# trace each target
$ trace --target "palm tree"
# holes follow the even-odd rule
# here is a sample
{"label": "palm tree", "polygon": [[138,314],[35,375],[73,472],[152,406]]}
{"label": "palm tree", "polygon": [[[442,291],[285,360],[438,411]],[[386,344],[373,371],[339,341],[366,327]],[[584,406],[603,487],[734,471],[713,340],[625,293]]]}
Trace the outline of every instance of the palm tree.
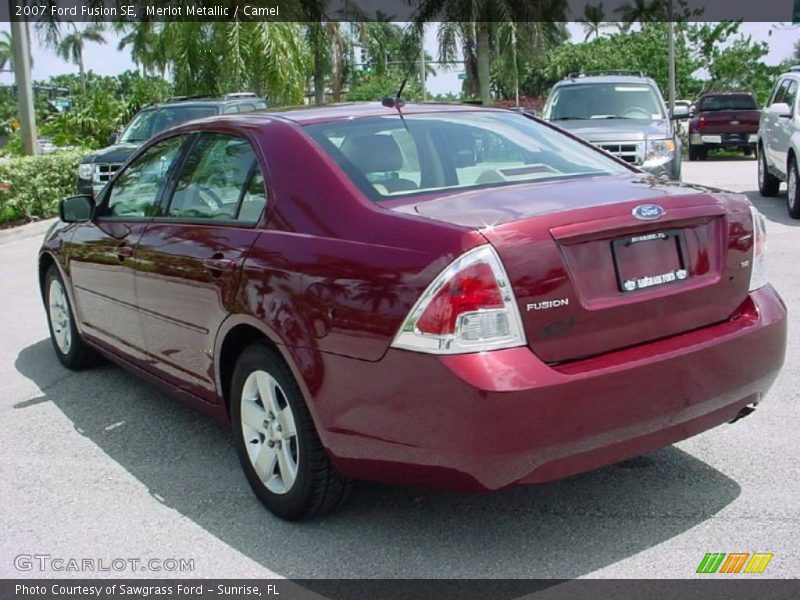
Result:
{"label": "palm tree", "polygon": [[490,65],[492,57],[492,47],[496,40],[498,25],[511,22],[521,23],[526,22],[536,23],[560,21],[565,21],[566,0],[541,0],[535,3],[524,3],[513,0],[474,0],[468,3],[461,0],[421,0],[412,20],[417,23],[441,22],[439,33],[440,61],[452,61],[457,44],[457,39],[461,41],[469,79],[472,70],[471,63],[474,55],[474,74],[477,80],[480,97],[483,104],[491,104]]}
{"label": "palm tree", "polygon": [[601,28],[602,28],[605,21],[605,15],[602,1],[596,5],[585,4],[584,13],[583,19],[579,20],[583,23],[583,27],[586,34],[584,41],[588,41],[594,34],[595,38],[599,37]]}
{"label": "palm tree", "polygon": [[13,41],[9,31],[4,31],[0,33],[0,70],[4,70],[7,64],[12,71],[14,69],[13,58]]}
{"label": "palm tree", "polygon": [[73,32],[65,36],[56,44],[55,48],[58,55],[65,60],[70,61],[78,66],[82,93],[86,94],[86,78],[83,57],[84,48],[87,41],[99,43],[105,43],[105,39],[103,35],[104,25],[97,23],[90,24],[82,30],[78,29],[74,22],[71,22]]}
{"label": "palm tree", "polygon": [[131,57],[134,63],[142,68],[142,74],[147,77],[157,70],[163,78],[166,68],[166,61],[163,40],[158,34],[157,24],[151,21],[133,22],[114,22],[112,25],[117,32],[124,35],[119,39],[118,50],[122,50],[129,45],[131,49]]}

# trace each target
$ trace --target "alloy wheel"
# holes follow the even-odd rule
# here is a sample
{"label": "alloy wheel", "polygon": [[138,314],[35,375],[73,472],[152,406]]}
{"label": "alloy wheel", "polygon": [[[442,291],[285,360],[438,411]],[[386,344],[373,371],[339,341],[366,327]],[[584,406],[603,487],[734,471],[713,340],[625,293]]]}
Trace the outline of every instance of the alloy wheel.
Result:
{"label": "alloy wheel", "polygon": [[280,495],[285,494],[291,490],[297,477],[299,465],[299,455],[298,439],[294,415],[283,390],[276,380],[268,372],[258,370],[251,373],[247,378],[243,387],[241,397],[241,425],[248,456],[257,475],[266,488],[272,493]]}
{"label": "alloy wheel", "polygon": [[51,281],[48,297],[48,306],[53,335],[57,346],[60,352],[65,355],[69,353],[72,344],[71,315],[63,285],[59,280],[55,279]]}

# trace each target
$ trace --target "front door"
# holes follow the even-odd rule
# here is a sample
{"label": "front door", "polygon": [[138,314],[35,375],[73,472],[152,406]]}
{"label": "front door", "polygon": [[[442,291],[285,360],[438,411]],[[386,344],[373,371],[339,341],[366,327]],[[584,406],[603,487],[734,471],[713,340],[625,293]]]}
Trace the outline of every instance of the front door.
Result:
{"label": "front door", "polygon": [[186,136],[176,136],[165,140],[148,149],[119,174],[109,190],[102,195],[94,220],[77,226],[67,250],[74,293],[76,315],[86,335],[94,338],[114,350],[136,359],[145,359],[145,341],[136,305],[135,280],[136,251],[140,238],[156,209],[167,179],[167,173],[185,140]]}
{"label": "front door", "polygon": [[163,214],[148,224],[139,242],[136,281],[136,291],[147,347],[161,377],[211,402],[216,401],[213,352],[216,333],[223,321],[230,313],[245,255],[260,233],[256,226],[266,203],[264,180],[253,150],[247,140],[226,134],[202,133],[188,152],[170,193],[165,196]]}

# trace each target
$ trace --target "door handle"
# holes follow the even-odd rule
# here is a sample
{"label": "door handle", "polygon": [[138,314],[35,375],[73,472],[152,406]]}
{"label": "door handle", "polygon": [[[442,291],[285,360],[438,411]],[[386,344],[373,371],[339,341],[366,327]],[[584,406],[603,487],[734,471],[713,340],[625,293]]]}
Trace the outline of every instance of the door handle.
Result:
{"label": "door handle", "polygon": [[236,261],[231,259],[219,257],[214,257],[210,258],[203,259],[203,266],[207,269],[218,274],[221,272],[233,272],[236,268]]}
{"label": "door handle", "polygon": [[132,247],[125,245],[121,245],[116,248],[116,252],[118,260],[123,261],[127,258],[131,258],[134,254],[134,250]]}

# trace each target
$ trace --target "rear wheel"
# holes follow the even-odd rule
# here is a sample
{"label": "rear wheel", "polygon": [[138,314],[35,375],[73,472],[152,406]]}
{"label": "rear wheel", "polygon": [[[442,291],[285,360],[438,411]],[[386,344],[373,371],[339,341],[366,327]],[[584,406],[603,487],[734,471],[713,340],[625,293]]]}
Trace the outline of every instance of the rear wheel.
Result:
{"label": "rear wheel", "polygon": [[324,450],[298,385],[282,358],[264,342],[257,342],[244,350],[237,362],[232,379],[230,402],[232,428],[240,461],[251,488],[264,505],[278,517],[288,520],[298,520],[331,511],[345,500],[350,483],[335,471]]}
{"label": "rear wheel", "polygon": [[752,147],[750,146],[746,146],[743,148],[743,152],[745,156],[750,156],[752,155],[754,151]]}
{"label": "rear wheel", "polygon": [[800,184],[797,163],[796,159],[792,158],[788,166],[787,183],[787,207],[789,215],[794,219],[800,219]]}
{"label": "rear wheel", "polygon": [[47,272],[45,280],[45,291],[46,309],[51,339],[54,349],[59,360],[65,367],[74,370],[81,369],[95,364],[100,356],[83,341],[76,327],[74,316],[65,287],[63,280],[57,268],[54,264]]}
{"label": "rear wheel", "polygon": [[758,156],[758,177],[759,193],[765,197],[772,197],[778,194],[780,182],[776,177],[769,173],[764,154],[763,147],[759,147]]}
{"label": "rear wheel", "polygon": [[689,145],[689,161],[696,161],[705,160],[707,157],[707,149],[697,146]]}

